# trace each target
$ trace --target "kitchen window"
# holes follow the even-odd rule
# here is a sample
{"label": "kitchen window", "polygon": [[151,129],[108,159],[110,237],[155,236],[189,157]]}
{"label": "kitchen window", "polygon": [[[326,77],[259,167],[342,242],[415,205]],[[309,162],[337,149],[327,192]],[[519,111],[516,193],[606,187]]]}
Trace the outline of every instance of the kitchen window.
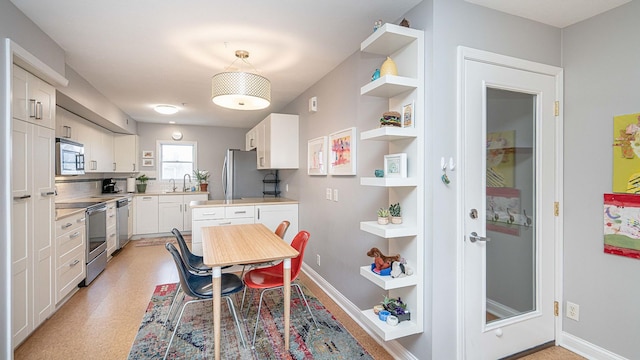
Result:
{"label": "kitchen window", "polygon": [[158,153],[160,177],[161,180],[182,179],[186,173],[187,174],[192,175],[196,166],[197,142],[181,142],[177,145],[176,142],[162,141],[158,141]]}

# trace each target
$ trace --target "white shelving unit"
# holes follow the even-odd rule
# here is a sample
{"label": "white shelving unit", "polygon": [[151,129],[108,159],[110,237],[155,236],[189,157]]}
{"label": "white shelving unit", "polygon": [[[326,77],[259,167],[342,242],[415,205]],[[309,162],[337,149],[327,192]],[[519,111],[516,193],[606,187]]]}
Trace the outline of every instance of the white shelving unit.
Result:
{"label": "white shelving unit", "polygon": [[389,102],[389,110],[401,113],[404,105],[413,103],[414,127],[405,128],[391,127],[384,127],[363,131],[360,135],[361,141],[383,141],[388,143],[388,153],[407,153],[407,178],[394,178],[360,177],[361,186],[387,187],[389,204],[399,202],[402,208],[403,224],[379,225],[376,220],[360,222],[360,230],[389,240],[388,249],[380,249],[388,255],[401,254],[413,270],[413,275],[397,278],[378,275],[372,272],[370,263],[360,267],[360,274],[366,279],[388,292],[387,297],[400,298],[406,303],[411,314],[411,319],[392,326],[380,321],[371,309],[362,309],[361,320],[365,323],[381,338],[386,341],[423,332],[424,304],[424,177],[424,122],[426,118],[424,114],[424,48],[423,31],[390,24],[385,24],[361,43],[361,51],[391,57],[398,67],[398,75],[385,75],[361,87],[361,95],[387,98]]}

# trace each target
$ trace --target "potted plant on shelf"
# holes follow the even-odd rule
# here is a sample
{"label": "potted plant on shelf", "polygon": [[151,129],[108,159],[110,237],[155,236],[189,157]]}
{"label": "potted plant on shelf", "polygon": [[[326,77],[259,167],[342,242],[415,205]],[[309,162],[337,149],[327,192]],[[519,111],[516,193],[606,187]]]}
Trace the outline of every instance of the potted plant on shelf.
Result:
{"label": "potted plant on shelf", "polygon": [[407,305],[402,301],[400,297],[396,299],[385,296],[383,301],[381,303],[385,310],[389,311],[390,314],[395,316],[398,318],[398,322],[404,321],[406,320],[410,320],[410,313],[407,309]]}
{"label": "potted plant on shelf", "polygon": [[377,220],[378,224],[385,225],[389,223],[389,214],[390,216],[389,210],[383,208],[379,208],[377,212],[378,219]]}
{"label": "potted plant on shelf", "polygon": [[391,218],[391,223],[394,224],[401,224],[402,222],[401,211],[401,207],[399,203],[394,203],[396,204],[391,204],[389,207],[389,211]]}
{"label": "potted plant on shelf", "polygon": [[208,170],[201,170],[195,169],[193,172],[195,177],[198,182],[200,189],[200,191],[205,192],[207,192],[208,188],[208,179],[210,175]]}
{"label": "potted plant on shelf", "polygon": [[137,192],[140,193],[144,193],[146,192],[147,182],[149,179],[146,174],[143,174],[139,176],[135,179],[139,182],[136,184]]}

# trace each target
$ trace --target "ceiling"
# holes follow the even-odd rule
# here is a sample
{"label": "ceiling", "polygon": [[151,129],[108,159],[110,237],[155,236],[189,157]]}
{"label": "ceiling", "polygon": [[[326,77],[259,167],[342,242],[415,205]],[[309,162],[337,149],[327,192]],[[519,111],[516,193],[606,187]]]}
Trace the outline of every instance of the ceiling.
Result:
{"label": "ceiling", "polygon": [[[257,0],[226,1],[218,0],[121,0],[99,1],[75,0],[10,0],[66,51],[66,63],[127,114],[139,122],[169,123],[250,128],[272,111],[278,111],[319,80],[357,50],[361,41],[371,33],[374,21],[380,18],[386,22],[394,22],[422,0],[279,0],[275,1]],[[212,76],[225,70],[235,59],[235,50],[246,50],[250,52],[249,62],[272,83],[272,104],[267,109],[256,111],[239,111],[220,108],[210,101]],[[625,3],[631,0],[465,0],[470,2],[559,27],[563,27]],[[181,110],[175,115],[156,114],[152,108],[158,104],[173,104]]]}

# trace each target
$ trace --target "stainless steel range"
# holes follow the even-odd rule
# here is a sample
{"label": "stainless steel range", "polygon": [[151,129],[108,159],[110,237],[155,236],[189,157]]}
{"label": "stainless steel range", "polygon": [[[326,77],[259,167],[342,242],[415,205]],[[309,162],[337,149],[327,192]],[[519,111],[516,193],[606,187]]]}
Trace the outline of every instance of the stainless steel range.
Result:
{"label": "stainless steel range", "polygon": [[83,201],[64,203],[56,203],[56,208],[60,209],[65,208],[86,208],[86,237],[87,241],[86,252],[86,278],[79,286],[88,286],[106,267],[107,262],[106,223],[106,212],[107,208],[105,200],[88,200]]}

